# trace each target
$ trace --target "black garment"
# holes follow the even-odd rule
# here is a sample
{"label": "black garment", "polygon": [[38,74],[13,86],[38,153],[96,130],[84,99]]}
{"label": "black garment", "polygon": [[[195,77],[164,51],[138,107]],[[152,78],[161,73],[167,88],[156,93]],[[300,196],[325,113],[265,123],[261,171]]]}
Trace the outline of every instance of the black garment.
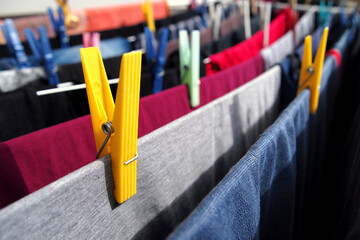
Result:
{"label": "black garment", "polygon": [[[42,89],[46,89],[50,87],[45,83],[39,81],[32,85],[28,85],[18,91],[29,91],[33,97],[39,101],[37,109],[42,114],[37,114],[38,118],[38,124],[42,123],[42,125],[36,127],[25,127],[16,131],[11,131],[12,127],[5,125],[9,131],[4,137],[0,132],[0,142],[9,139],[46,127],[82,116],[90,113],[85,89],[42,96],[36,96],[36,91]],[[244,39],[244,28],[242,27],[237,30],[219,39],[219,41],[210,43],[201,48],[201,58],[203,59],[225,48],[230,47]],[[167,89],[181,84],[179,64],[179,55],[178,52],[170,56],[167,62],[163,79],[163,89]],[[61,82],[73,82],[76,84],[84,83],[83,71],[81,63],[59,66],[58,73]],[[144,56],[143,56],[141,81],[140,90],[140,96],[143,97],[153,93],[153,76],[149,69]],[[121,61],[121,56],[105,59],[103,59],[104,66],[107,73],[108,79],[118,78],[119,76]],[[0,106],[0,112],[7,111],[7,115],[5,113],[4,118],[9,119],[6,116],[11,116],[16,108],[13,104],[8,108]],[[259,30],[260,26],[260,19],[257,17],[252,19],[252,29],[254,32]],[[27,102],[22,95],[14,95],[14,98],[19,98],[15,102]],[[29,113],[22,118],[32,122],[33,120],[33,115]],[[117,84],[110,85],[113,96],[116,95]],[[205,75],[205,66],[201,60],[202,77]],[[0,100],[4,96],[0,95]]]}
{"label": "black garment", "polygon": [[37,82],[28,85],[27,87],[13,92],[1,94],[0,97],[0,110],[1,108],[0,121],[1,130],[0,133],[0,141],[4,141],[8,139],[38,130],[45,127],[46,125],[44,118],[44,113],[42,109],[41,102],[36,94],[33,89],[41,83]]}
{"label": "black garment", "polygon": [[[335,114],[334,125],[331,132],[324,168],[325,173],[323,178],[321,196],[317,209],[317,214],[314,221],[321,221],[324,227],[318,229],[318,237],[320,235],[326,239],[359,239],[359,228],[360,191],[359,187],[360,183],[359,173],[360,125],[360,83],[358,79],[360,72],[358,65],[360,58],[360,52],[352,53],[354,44],[349,46],[346,53],[342,56],[341,85],[336,87],[340,90],[340,95],[334,106],[336,110]],[[358,38],[354,43],[360,40]]]}
{"label": "black garment", "polygon": [[[102,41],[103,40],[108,39],[116,37],[127,37],[136,35],[144,31],[144,27],[146,26],[146,23],[141,23],[136,25],[130,26],[125,26],[120,28],[108,30],[100,31]],[[166,27],[171,24],[176,23],[180,21],[185,20],[198,15],[197,11],[186,11],[170,17],[164,19],[156,20],[155,21],[156,28]],[[82,45],[82,35],[81,34],[77,35],[69,36],[70,46],[78,45]],[[56,38],[49,38],[52,49],[56,49],[60,48],[60,41]],[[0,58],[9,57],[7,50],[6,44],[2,44],[4,45],[0,45]],[[22,42],[24,48],[27,55],[32,55],[32,52],[27,41]]]}

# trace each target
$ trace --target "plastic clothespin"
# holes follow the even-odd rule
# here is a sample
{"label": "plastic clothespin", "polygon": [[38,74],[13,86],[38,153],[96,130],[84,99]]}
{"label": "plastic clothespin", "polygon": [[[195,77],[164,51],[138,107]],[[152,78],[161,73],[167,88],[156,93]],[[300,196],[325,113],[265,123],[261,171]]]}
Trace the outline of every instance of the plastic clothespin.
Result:
{"label": "plastic clothespin", "polygon": [[202,25],[205,29],[207,26],[207,17],[208,13],[207,10],[207,4],[206,0],[203,0],[202,4],[198,6],[197,7],[195,0],[196,11],[201,14]]}
{"label": "plastic clothespin", "polygon": [[329,1],[326,9],[325,16],[325,23],[324,21],[325,26],[329,26],[330,24],[330,19],[331,11],[333,3],[333,1]]}
{"label": "plastic clothespin", "polygon": [[304,49],[299,81],[298,90],[297,95],[306,88],[309,88],[311,93],[310,102],[310,113],[315,115],[318,105],[319,97],[320,93],[320,89],[321,77],[324,60],[329,29],[326,27],[323,31],[322,37],[315,58],[314,63],[312,63],[312,57],[311,36],[310,35],[305,38]]}
{"label": "plastic clothespin", "polygon": [[71,12],[67,4],[67,0],[56,0],[56,1],[60,7],[61,7],[63,12],[65,16],[65,26],[70,29],[76,27],[79,23],[79,18],[71,13]]}
{"label": "plastic clothespin", "polygon": [[32,30],[27,28],[27,29],[23,30],[25,31],[25,35],[29,43],[31,49],[36,60],[37,60],[44,65],[45,70],[47,77],[49,81],[49,84],[53,86],[59,84],[59,78],[57,72],[57,68],[55,64],[54,58],[48,37],[47,32],[45,27],[40,27],[38,28],[39,40],[36,39],[34,34]]}
{"label": "plastic clothespin", "polygon": [[80,50],[85,81],[91,115],[93,129],[99,157],[111,153],[112,170],[115,186],[114,194],[117,202],[122,203],[128,199],[136,193],[137,149],[138,126],[140,87],[141,65],[141,51],[136,51],[124,54],[122,58],[117,95],[115,105],[110,89],[107,77],[100,52],[97,47],[85,48]]}
{"label": "plastic clothespin", "polygon": [[66,29],[64,19],[64,15],[63,11],[61,7],[58,7],[58,20],[56,20],[56,19],[51,8],[47,8],[47,11],[51,21],[53,28],[53,29],[57,36],[60,40],[60,44],[61,48],[65,48],[69,47],[69,39],[66,33]]}
{"label": "plastic clothespin", "polygon": [[195,10],[197,9],[197,5],[196,0],[191,0],[190,7],[190,9]]}
{"label": "plastic clothespin", "polygon": [[340,7],[340,13],[339,11],[340,15],[340,22],[342,27],[346,27],[348,22],[347,17],[344,10],[344,6],[342,4]]}
{"label": "plastic clothespin", "polygon": [[356,22],[357,15],[358,9],[358,4],[356,4],[353,11],[349,17],[348,20],[345,13],[344,8],[342,5],[340,8],[340,19],[341,24],[343,27],[350,26],[350,27],[354,25]]}
{"label": "plastic clothespin", "polygon": [[100,33],[98,32],[91,33],[87,32],[85,32],[82,34],[83,40],[83,46],[84,48],[89,47],[99,47],[100,45]]}
{"label": "plastic clothespin", "polygon": [[142,4],[142,10],[145,15],[146,20],[147,24],[147,25],[152,32],[154,32],[156,31],[155,24],[154,20],[152,7],[151,2],[150,0],[145,0],[145,3]]}
{"label": "plastic clothespin", "polygon": [[190,103],[191,107],[197,107],[200,103],[200,79],[199,75],[200,67],[200,32],[197,30],[191,32],[191,50],[189,46],[189,41],[188,34],[186,30],[180,30],[179,35],[179,41],[180,47],[179,45],[180,61],[180,71],[181,75],[182,83],[188,85],[189,94],[190,98]]}
{"label": "plastic clothespin", "polygon": [[220,28],[222,12],[222,6],[223,5],[219,4],[215,6],[215,17],[213,27],[213,37],[214,41],[217,41],[219,39],[220,35]]}
{"label": "plastic clothespin", "polygon": [[155,93],[161,92],[162,90],[165,60],[165,56],[169,30],[166,28],[161,29],[160,38],[157,51],[156,53],[155,47],[156,49],[153,39],[153,35],[148,27],[145,27],[144,32],[145,32],[146,46],[146,58],[147,62],[150,66],[150,68],[153,74],[154,74],[153,91]]}
{"label": "plastic clothespin", "polygon": [[13,22],[11,19],[5,19],[5,21],[1,28],[6,39],[8,51],[11,56],[15,57],[17,64],[18,68],[23,68],[30,67],[30,64],[26,55],[22,44],[20,40],[17,32]]}
{"label": "plastic clothespin", "polygon": [[318,17],[318,24],[321,25],[328,25],[328,22],[330,19],[331,10],[333,3],[332,1],[329,1],[325,11],[325,0],[321,0],[320,3]]}
{"label": "plastic clothespin", "polygon": [[248,39],[251,37],[251,25],[250,14],[250,10],[249,1],[247,0],[243,0],[244,14],[244,22],[245,34],[245,38]]}
{"label": "plastic clothespin", "polygon": [[264,36],[263,43],[264,47],[270,46],[269,45],[269,41],[270,29],[271,13],[271,6],[272,6],[271,2],[266,2],[265,4],[265,8],[264,25]]}

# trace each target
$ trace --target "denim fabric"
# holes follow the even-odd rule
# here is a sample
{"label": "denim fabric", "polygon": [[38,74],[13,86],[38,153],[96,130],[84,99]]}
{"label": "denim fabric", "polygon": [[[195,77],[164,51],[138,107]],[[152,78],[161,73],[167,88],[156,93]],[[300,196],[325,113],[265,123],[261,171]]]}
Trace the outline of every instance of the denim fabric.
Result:
{"label": "denim fabric", "polygon": [[306,90],[298,96],[280,116],[260,137],[247,153],[231,170],[226,176],[199,205],[193,212],[174,232],[168,239],[290,239],[292,235],[295,201],[296,177],[296,165],[306,157],[307,149],[307,140],[309,113],[309,92]]}
{"label": "denim fabric", "polygon": [[[122,55],[124,53],[131,51],[131,47],[129,42],[128,42],[127,38],[118,37],[101,41],[99,49],[100,47],[101,54],[103,58],[108,58]],[[62,65],[76,63],[81,63],[80,50],[83,46],[81,45],[77,45],[67,48],[63,49],[59,49],[53,50],[54,60],[56,65]],[[16,65],[14,66],[12,58],[0,59],[0,69],[5,70],[9,69],[16,68]],[[39,64],[33,57],[29,57],[29,61],[32,66],[39,66]],[[10,66],[6,66],[6,64],[10,64]]]}
{"label": "denim fabric", "polygon": [[[108,58],[122,55],[124,53],[131,51],[131,47],[130,44],[126,38],[116,37],[118,38],[114,38],[101,41],[99,46],[102,58]],[[80,49],[84,46],[80,45],[75,46],[65,49],[59,49],[53,51],[56,66],[57,65],[61,65],[68,64],[77,63],[81,62]]]}

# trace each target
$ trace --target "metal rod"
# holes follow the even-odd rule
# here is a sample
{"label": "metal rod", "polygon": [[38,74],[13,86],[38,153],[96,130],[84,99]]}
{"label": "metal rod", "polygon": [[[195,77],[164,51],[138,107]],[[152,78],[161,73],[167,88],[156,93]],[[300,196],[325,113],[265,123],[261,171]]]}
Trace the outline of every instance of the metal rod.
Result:
{"label": "metal rod", "polygon": [[[79,84],[67,87],[62,87],[50,89],[38,91],[35,93],[39,96],[47,95],[52,94],[66,92],[82,89],[85,89],[86,87],[85,83],[81,84]],[[117,84],[119,80],[120,79],[112,79],[108,81],[110,85],[111,84]]]}

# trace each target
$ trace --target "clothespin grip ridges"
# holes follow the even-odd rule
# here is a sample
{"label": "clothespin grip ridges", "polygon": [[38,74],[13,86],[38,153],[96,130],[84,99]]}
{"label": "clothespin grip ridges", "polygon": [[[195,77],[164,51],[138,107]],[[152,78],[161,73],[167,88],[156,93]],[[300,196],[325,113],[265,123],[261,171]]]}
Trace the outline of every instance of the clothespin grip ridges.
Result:
{"label": "clothespin grip ridges", "polygon": [[328,26],[323,31],[322,37],[315,58],[314,63],[312,63],[311,35],[305,38],[303,58],[300,72],[299,85],[297,95],[306,88],[309,88],[311,93],[310,100],[310,113],[315,115],[318,105],[319,97],[320,93],[320,89],[321,77],[324,60],[325,54],[328,35]]}
{"label": "clothespin grip ridges", "polygon": [[[99,150],[103,143],[106,137],[102,130],[102,124],[112,120],[114,111],[114,103],[107,77],[100,52],[97,47],[92,47],[90,48],[86,48],[80,49],[81,56],[84,75],[90,110],[92,122],[93,129],[95,138],[97,150]],[[104,156],[110,152],[110,140],[107,144],[104,149],[101,153],[100,157]]]}
{"label": "clothespin grip ridges", "polygon": [[111,152],[113,175],[114,176],[115,188],[114,194],[117,202],[122,203],[136,193],[136,175],[137,163],[136,159],[130,163],[126,163],[131,159],[134,159],[137,155],[138,120],[139,112],[140,85],[141,67],[141,54],[140,50],[135,52],[131,52],[123,55],[116,100],[115,105],[115,110],[113,122],[114,134],[112,138],[112,147]]}

